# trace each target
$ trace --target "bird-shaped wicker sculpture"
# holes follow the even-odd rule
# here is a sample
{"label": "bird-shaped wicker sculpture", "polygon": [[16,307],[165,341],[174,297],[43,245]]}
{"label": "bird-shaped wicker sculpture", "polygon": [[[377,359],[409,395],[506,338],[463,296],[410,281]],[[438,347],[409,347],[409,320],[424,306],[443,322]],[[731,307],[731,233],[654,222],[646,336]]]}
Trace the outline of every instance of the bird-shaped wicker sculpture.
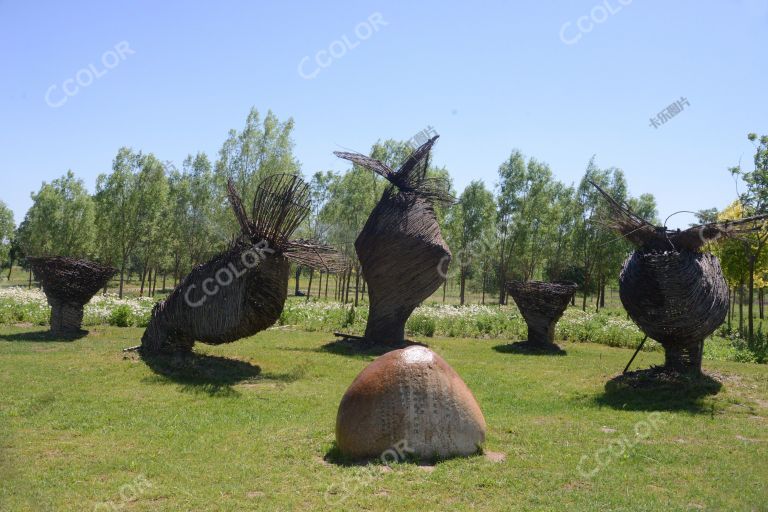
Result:
{"label": "bird-shaped wicker sculpture", "polygon": [[652,225],[632,212],[627,205],[621,204],[594,183],[593,184],[610,205],[611,216],[603,221],[607,226],[616,230],[637,247],[626,260],[619,276],[620,298],[629,315],[647,336],[661,343],[665,351],[665,368],[695,375],[701,373],[703,342],[725,319],[729,305],[728,288],[718,260],[713,254],[702,252],[704,244],[722,237],[735,237],[758,229],[766,219],[765,215],[734,221],[717,222],[694,226],[685,230],[672,230]]}
{"label": "bird-shaped wicker sculpture", "polygon": [[309,213],[310,197],[308,186],[299,176],[285,174],[275,174],[264,178],[257,188],[250,219],[246,213],[241,200],[230,180],[228,184],[229,200],[241,228],[241,234],[224,253],[193,269],[165,300],[159,302],[153,309],[150,322],[142,338],[141,353],[145,354],[190,352],[195,341],[214,345],[228,343],[250,336],[271,326],[279,319],[286,299],[290,260],[330,272],[337,271],[345,264],[333,248],[305,241],[292,241],[288,239]]}
{"label": "bird-shaped wicker sculpture", "polygon": [[369,291],[370,303],[365,339],[373,344],[397,347],[405,342],[405,324],[414,309],[439,288],[445,280],[445,271],[450,263],[451,253],[441,234],[434,208],[434,201],[450,201],[445,184],[440,180],[429,178],[427,174],[430,151],[438,136],[436,136],[415,150],[398,170],[394,171],[382,162],[360,154],[336,152],[338,156],[380,174],[390,182],[355,242],[355,247]]}

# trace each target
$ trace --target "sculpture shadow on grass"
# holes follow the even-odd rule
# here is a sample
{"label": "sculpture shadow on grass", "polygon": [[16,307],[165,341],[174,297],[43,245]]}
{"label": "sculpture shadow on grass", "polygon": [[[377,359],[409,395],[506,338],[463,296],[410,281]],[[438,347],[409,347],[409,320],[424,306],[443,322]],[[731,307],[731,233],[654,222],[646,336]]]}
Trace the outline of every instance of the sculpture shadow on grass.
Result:
{"label": "sculpture shadow on grass", "polygon": [[379,356],[394,350],[402,349],[411,346],[418,346],[429,347],[426,344],[410,340],[404,340],[403,342],[393,345],[386,345],[377,343],[358,337],[352,338],[344,338],[326,343],[320,347],[321,351],[332,353],[337,355],[350,356]]}
{"label": "sculpture shadow on grass", "polygon": [[243,383],[257,383],[263,381],[269,381],[281,384],[287,384],[302,379],[306,371],[305,365],[301,365],[286,373],[263,372],[259,366],[246,361],[224,357],[197,353],[187,354],[142,356],[142,360],[151,368],[154,373],[165,381],[181,384],[183,391],[202,392],[212,396],[238,396],[239,394],[232,386]]}
{"label": "sculpture shadow on grass", "polygon": [[369,465],[380,466],[385,470],[391,463],[400,464],[411,464],[424,467],[431,467],[447,459],[436,458],[423,460],[415,457],[407,453],[399,452],[393,449],[387,451],[384,455],[376,457],[360,458],[351,458],[342,454],[335,441],[323,457],[324,463],[337,466],[344,467],[365,466]]}
{"label": "sculpture shadow on grass", "polygon": [[660,410],[671,411],[687,411],[693,413],[714,413],[714,405],[707,406],[702,402],[706,396],[717,395],[723,384],[708,374],[696,375],[684,374],[661,367],[653,367],[618,375],[606,383],[604,392],[594,399],[599,406],[608,406],[615,409],[626,410],[656,411]]}
{"label": "sculpture shadow on grass", "polygon": [[53,333],[50,331],[45,331],[23,332],[0,335],[0,340],[4,341],[21,342],[72,342],[86,337],[90,332],[86,330],[81,330],[64,333]]}
{"label": "sculpture shadow on grass", "polygon": [[508,353],[526,355],[553,356],[564,356],[568,353],[556,344],[543,344],[531,343],[527,341],[514,342],[514,343],[498,345],[493,347],[494,350],[501,353]]}

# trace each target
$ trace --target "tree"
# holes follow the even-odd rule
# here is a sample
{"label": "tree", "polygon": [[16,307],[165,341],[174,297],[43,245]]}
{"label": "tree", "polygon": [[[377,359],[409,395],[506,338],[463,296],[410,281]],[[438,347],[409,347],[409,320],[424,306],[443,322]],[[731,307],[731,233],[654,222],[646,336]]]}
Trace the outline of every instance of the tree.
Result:
{"label": "tree", "polygon": [[[13,215],[12,211],[8,208],[4,202],[0,201],[0,268],[9,257],[12,250],[15,227]],[[10,260],[10,265],[12,268],[13,262],[12,257]]]}
{"label": "tree", "polygon": [[217,223],[230,238],[239,232],[239,227],[228,210],[226,202],[226,181],[232,179],[236,190],[241,194],[246,210],[250,212],[256,192],[256,188],[261,179],[272,174],[282,173],[295,174],[300,171],[300,166],[293,154],[293,141],[291,137],[295,122],[290,118],[282,123],[273,112],[269,110],[262,123],[259,113],[256,108],[252,108],[247,117],[245,126],[241,132],[231,129],[219,152],[219,158],[216,162],[214,172],[217,188],[220,194],[218,201]]}
{"label": "tree", "polygon": [[[516,278],[526,281],[533,278],[541,261],[543,240],[547,230],[546,221],[549,216],[547,212],[551,206],[555,190],[553,184],[551,170],[547,164],[541,163],[532,158],[526,163],[525,157],[516,149],[505,163],[500,166],[497,200],[498,206],[497,217],[499,280],[499,303],[504,305],[506,296],[505,284],[510,272],[514,272]],[[510,265],[513,260],[520,264],[514,270]]]}
{"label": "tree", "polygon": [[[719,259],[723,273],[729,285],[734,291],[734,300],[737,289],[743,298],[743,288],[749,277],[751,255],[757,251],[758,235],[751,235],[738,239],[723,239],[711,244],[710,249]],[[759,256],[754,265],[754,283],[760,287],[764,286],[764,277],[768,269],[768,251],[760,251]],[[735,201],[718,214],[715,220],[719,221],[740,219],[744,217],[744,209],[740,201]],[[742,305],[743,301],[739,300],[739,334],[745,336]]]}
{"label": "tree", "polygon": [[98,177],[95,196],[98,210],[97,223],[101,255],[109,263],[116,262],[120,271],[119,297],[123,296],[125,272],[130,258],[135,254],[137,247],[147,248],[156,243],[157,225],[162,212],[166,180],[163,167],[159,160],[151,154],[145,155],[123,146],[118,152],[113,162],[113,170],[109,175],[103,174]]}
{"label": "tree", "polygon": [[[583,282],[579,283],[582,293],[582,310],[586,310],[586,301],[588,293],[595,292],[600,296],[603,294],[607,276],[618,270],[629,249],[626,242],[601,225],[601,220],[607,218],[607,207],[597,191],[590,182],[594,182],[619,201],[627,202],[627,188],[623,172],[617,168],[601,169],[596,165],[594,155],[588,163],[587,168],[577,190],[578,215],[574,233],[574,253],[582,274]],[[600,297],[598,297],[596,308],[600,307]]]}
{"label": "tree", "polygon": [[145,156],[142,166],[142,171],[137,176],[139,181],[138,186],[146,189],[147,198],[151,198],[149,201],[142,203],[142,235],[136,247],[136,255],[140,262],[141,282],[140,296],[144,294],[145,283],[149,277],[148,295],[152,295],[153,280],[151,276],[157,276],[157,268],[167,253],[168,244],[166,238],[169,229],[168,186],[168,182],[165,172],[165,168],[155,156],[150,154]]}
{"label": "tree", "polygon": [[61,256],[81,258],[89,257],[93,253],[95,236],[94,225],[95,211],[93,201],[81,180],[76,179],[74,173],[70,170],[64,176],[49,183],[44,183],[38,192],[31,195],[33,203],[19,229],[19,243],[24,253],[29,256]]}
{"label": "tree", "polygon": [[[743,170],[740,165],[729,169],[733,175],[741,178],[746,185],[746,191],[740,194],[740,201],[745,216],[750,216],[768,213],[768,135],[758,136],[754,133],[750,133],[747,138],[755,146],[754,169],[750,171]],[[754,296],[755,274],[758,263],[768,242],[768,229],[763,229],[750,236],[744,244],[748,265],[748,339],[751,344],[754,339],[753,308]]]}
{"label": "tree", "polygon": [[447,215],[447,238],[459,265],[460,305],[465,304],[465,292],[467,275],[476,255],[481,249],[481,245],[488,232],[492,230],[495,211],[494,199],[492,193],[486,189],[483,181],[472,181],[465,189],[461,195],[457,204],[450,209]]}
{"label": "tree", "polygon": [[195,265],[205,262],[216,253],[224,250],[229,235],[219,231],[214,221],[218,204],[218,191],[214,180],[211,163],[203,152],[194,156],[188,155],[183,164],[183,171],[171,169],[168,176],[169,185],[168,192],[167,237],[166,241],[169,249],[167,257],[172,274],[177,281]]}
{"label": "tree", "polygon": [[[299,230],[299,236],[311,239],[318,242],[327,242],[328,227],[322,220],[320,214],[330,198],[330,186],[334,179],[334,174],[329,171],[324,172],[316,172],[313,176],[309,183],[310,196],[311,200],[311,208],[308,216],[304,224]],[[309,279],[307,290],[306,299],[310,299],[314,274],[314,268],[310,268]],[[296,266],[296,292],[298,292],[299,286],[300,266]],[[321,269],[320,274],[320,288],[322,285],[322,278],[323,274]]]}
{"label": "tree", "polygon": [[[736,290],[742,291],[749,271],[749,258],[745,244],[741,240],[731,239],[725,239],[709,245],[711,252],[717,256],[720,262],[723,273],[730,288],[734,290],[734,300]],[[739,201],[735,201],[718,214],[715,220],[733,220],[743,218],[743,207]],[[740,300],[739,303],[739,333],[743,335],[743,313]],[[729,316],[729,329],[730,327],[730,314]]]}
{"label": "tree", "polygon": [[556,181],[554,185],[553,206],[550,210],[552,216],[551,229],[548,246],[546,250],[546,260],[544,275],[548,281],[569,280],[568,269],[571,263],[573,235],[578,214],[578,207],[573,186],[566,186]]}

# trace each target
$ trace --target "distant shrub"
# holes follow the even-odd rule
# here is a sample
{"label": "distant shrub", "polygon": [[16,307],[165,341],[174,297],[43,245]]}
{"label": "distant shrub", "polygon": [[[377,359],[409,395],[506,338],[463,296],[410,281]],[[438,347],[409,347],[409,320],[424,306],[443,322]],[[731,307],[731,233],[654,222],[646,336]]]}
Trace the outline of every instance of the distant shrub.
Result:
{"label": "distant shrub", "polygon": [[130,307],[126,305],[121,305],[113,309],[109,317],[108,321],[109,325],[113,326],[122,327],[128,327],[132,325],[133,321],[133,315],[132,311]]}
{"label": "distant shrub", "polygon": [[406,325],[407,330],[415,335],[422,335],[428,337],[434,336],[436,329],[436,323],[434,319],[423,315],[414,314],[409,319]]}
{"label": "distant shrub", "polygon": [[343,324],[342,323],[342,327],[348,327],[354,325],[356,315],[354,306],[351,306],[347,313],[346,318]]}

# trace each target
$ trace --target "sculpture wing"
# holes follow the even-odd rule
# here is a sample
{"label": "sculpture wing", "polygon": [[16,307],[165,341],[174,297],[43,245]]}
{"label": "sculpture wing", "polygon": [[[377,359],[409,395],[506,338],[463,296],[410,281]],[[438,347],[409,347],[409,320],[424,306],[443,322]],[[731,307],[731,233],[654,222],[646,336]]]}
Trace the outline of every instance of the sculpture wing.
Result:
{"label": "sculpture wing", "polygon": [[385,164],[375,159],[359,153],[345,152],[333,152],[338,157],[350,161],[355,164],[375,172],[391,182],[395,172]]}

